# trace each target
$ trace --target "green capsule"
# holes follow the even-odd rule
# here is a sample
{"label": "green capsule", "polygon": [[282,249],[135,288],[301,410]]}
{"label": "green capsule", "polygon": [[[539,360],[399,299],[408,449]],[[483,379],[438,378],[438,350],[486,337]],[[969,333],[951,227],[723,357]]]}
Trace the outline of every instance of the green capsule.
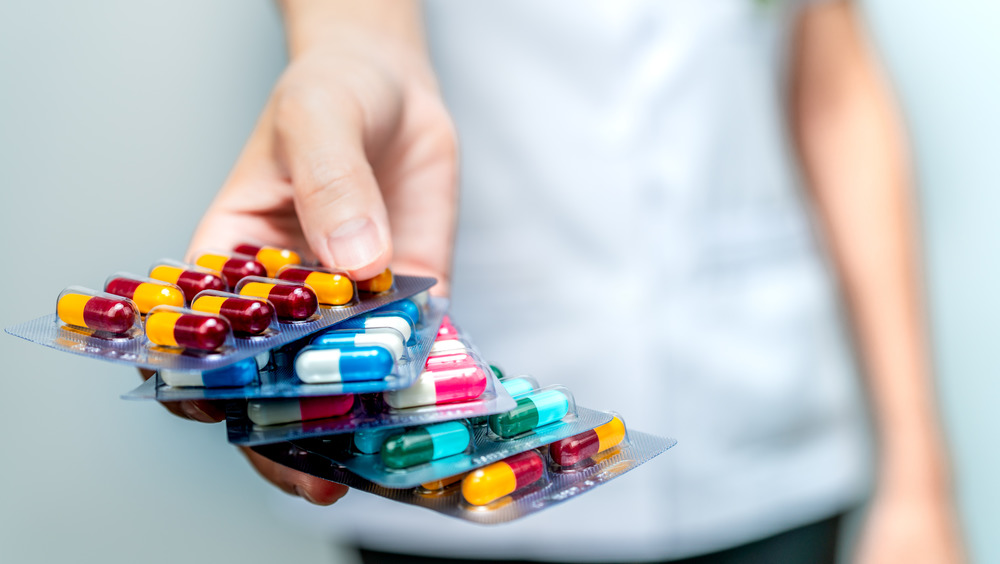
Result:
{"label": "green capsule", "polygon": [[510,438],[559,420],[566,416],[569,410],[569,399],[561,390],[549,388],[518,399],[516,407],[508,412],[490,416],[489,421],[490,429],[497,435],[503,438]]}
{"label": "green capsule", "polygon": [[471,441],[471,434],[467,425],[460,421],[450,421],[444,423],[422,426],[388,437],[383,444],[381,450],[381,458],[386,467],[397,469],[407,468],[463,452],[467,449]]}
{"label": "green capsule", "polygon": [[489,366],[494,375],[498,378],[497,379],[503,380],[505,376],[502,370],[497,366],[496,365],[490,364]]}

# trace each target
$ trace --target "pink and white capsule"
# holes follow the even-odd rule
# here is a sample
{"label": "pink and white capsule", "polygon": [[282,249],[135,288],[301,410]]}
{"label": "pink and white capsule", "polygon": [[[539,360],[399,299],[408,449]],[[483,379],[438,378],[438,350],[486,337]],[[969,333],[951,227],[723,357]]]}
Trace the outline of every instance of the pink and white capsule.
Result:
{"label": "pink and white capsule", "polygon": [[430,356],[428,357],[424,368],[425,371],[437,371],[463,368],[475,365],[475,359],[467,352],[457,352]]}
{"label": "pink and white capsule", "polygon": [[456,339],[441,339],[435,341],[432,346],[429,353],[431,355],[435,355],[458,352],[463,352],[467,350],[465,345],[460,341]]}
{"label": "pink and white capsule", "polygon": [[293,398],[287,399],[249,400],[247,407],[248,418],[255,424],[261,426],[277,425],[286,423],[329,418],[345,414],[354,406],[354,395],[349,395]]}
{"label": "pink and white capsule", "polygon": [[384,392],[384,399],[390,406],[397,409],[465,401],[477,398],[484,393],[487,383],[487,374],[476,365],[449,370],[431,371],[424,371],[410,387],[394,391]]}

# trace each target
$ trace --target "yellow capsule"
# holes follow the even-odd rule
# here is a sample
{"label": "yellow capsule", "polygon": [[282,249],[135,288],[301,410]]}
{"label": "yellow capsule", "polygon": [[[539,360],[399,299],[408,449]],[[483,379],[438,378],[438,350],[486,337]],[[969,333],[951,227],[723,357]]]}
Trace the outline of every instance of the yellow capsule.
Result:
{"label": "yellow capsule", "polygon": [[234,252],[251,256],[265,267],[267,272],[267,276],[273,278],[283,266],[301,264],[301,258],[296,252],[289,250],[266,246],[260,246],[248,244],[240,244],[235,247]]}
{"label": "yellow capsule", "polygon": [[327,305],[344,305],[349,303],[354,299],[354,283],[344,274],[305,267],[290,265],[282,268],[278,273],[277,277],[282,280],[303,283],[312,288],[315,292],[320,303]]}
{"label": "yellow capsule", "polygon": [[456,483],[462,480],[466,475],[466,473],[462,473],[453,476],[434,481],[421,484],[421,487],[427,490],[439,490]]}
{"label": "yellow capsule", "polygon": [[114,275],[105,283],[105,292],[131,299],[136,305],[141,313],[145,314],[154,307],[161,305],[181,307],[185,302],[184,294],[177,286],[152,280],[124,275]]}
{"label": "yellow capsule", "polygon": [[468,503],[479,506],[488,504],[540,480],[544,474],[544,464],[540,455],[535,450],[532,450],[517,454],[469,473],[462,481],[462,495]]}
{"label": "yellow capsule", "polygon": [[373,293],[380,293],[385,292],[391,289],[393,284],[393,275],[390,269],[387,268],[385,271],[373,278],[357,282],[358,290],[362,292]]}

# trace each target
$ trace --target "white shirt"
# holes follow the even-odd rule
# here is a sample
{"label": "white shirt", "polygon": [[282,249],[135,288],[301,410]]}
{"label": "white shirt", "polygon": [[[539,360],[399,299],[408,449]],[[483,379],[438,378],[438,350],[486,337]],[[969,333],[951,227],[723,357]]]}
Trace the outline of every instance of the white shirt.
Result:
{"label": "white shirt", "polygon": [[454,320],[469,330],[484,353],[511,373],[535,375],[544,384],[566,384],[583,406],[618,410],[630,427],[678,438],[679,446],[639,469],[588,494],[513,524],[486,528],[354,492],[324,515],[344,537],[375,549],[442,556],[600,560],[680,557],[734,546],[833,515],[861,500],[869,484],[867,426],[836,288],[808,216],[784,118],[786,57],[797,6],[783,1],[729,0],[620,1],[428,2],[428,34],[445,97],[457,123],[462,149],[462,200],[453,292]]}

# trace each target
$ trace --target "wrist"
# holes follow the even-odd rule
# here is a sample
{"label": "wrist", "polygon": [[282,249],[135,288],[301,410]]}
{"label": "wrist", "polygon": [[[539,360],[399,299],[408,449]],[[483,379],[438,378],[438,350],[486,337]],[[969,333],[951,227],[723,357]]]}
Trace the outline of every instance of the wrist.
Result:
{"label": "wrist", "polygon": [[279,4],[283,16],[290,58],[294,59],[303,53],[312,49],[347,45],[358,42],[370,44],[379,48],[396,46],[406,51],[426,54],[421,13],[417,2],[413,0],[367,0],[360,2],[348,0],[280,0]]}

